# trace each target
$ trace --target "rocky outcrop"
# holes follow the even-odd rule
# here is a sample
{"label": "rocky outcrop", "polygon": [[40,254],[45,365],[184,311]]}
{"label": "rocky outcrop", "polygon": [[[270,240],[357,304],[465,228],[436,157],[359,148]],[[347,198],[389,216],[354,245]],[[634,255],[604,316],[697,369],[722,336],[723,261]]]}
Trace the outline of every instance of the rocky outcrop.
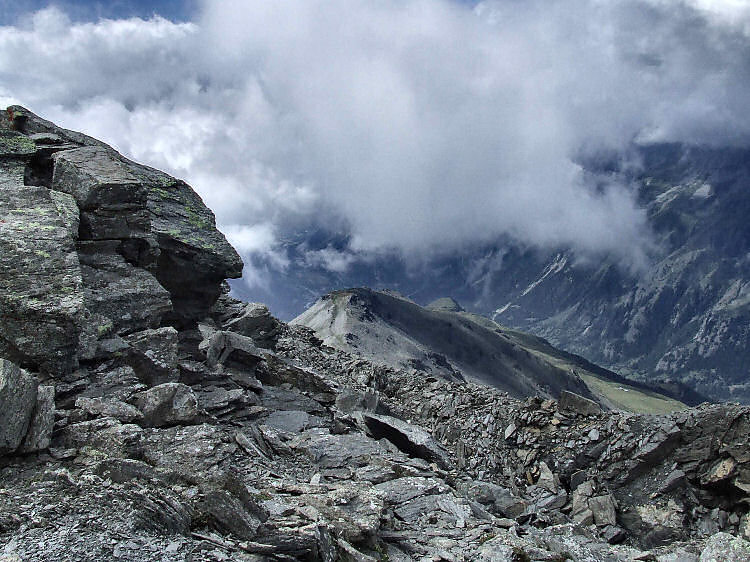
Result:
{"label": "rocky outcrop", "polygon": [[[225,293],[219,275],[238,273],[233,252],[203,245],[206,240],[224,241],[210,224],[205,234],[165,231],[158,215],[179,224],[193,216],[177,204],[197,204],[184,186],[172,186],[174,198],[159,211],[150,206],[159,174],[129,162],[93,139],[66,131],[17,108],[12,111],[14,128],[36,135],[33,156],[28,134],[8,134],[26,147],[1,161],[0,204],[8,206],[12,228],[3,231],[2,282],[19,291],[15,299],[2,292],[0,365],[0,560],[13,560],[475,560],[712,560],[746,552],[750,496],[750,410],[739,406],[715,405],[655,416],[600,410],[597,404],[577,394],[563,394],[560,401],[536,395],[522,400],[482,384],[440,378],[378,364],[327,346],[307,328],[279,323],[262,305],[241,303]],[[33,228],[23,230],[24,200],[45,209]],[[33,282],[34,266],[57,278],[51,286]],[[185,273],[189,260],[207,267],[195,276]]]}
{"label": "rocky outcrop", "polygon": [[224,279],[241,275],[242,261],[215,226],[213,214],[184,182],[128,160],[109,147],[86,136],[61,129],[16,105],[7,110],[12,130],[3,130],[0,144],[3,196],[0,200],[0,305],[3,321],[0,327],[0,354],[15,361],[54,374],[72,373],[80,361],[95,358],[100,341],[168,324],[184,327],[205,316],[221,293]]}

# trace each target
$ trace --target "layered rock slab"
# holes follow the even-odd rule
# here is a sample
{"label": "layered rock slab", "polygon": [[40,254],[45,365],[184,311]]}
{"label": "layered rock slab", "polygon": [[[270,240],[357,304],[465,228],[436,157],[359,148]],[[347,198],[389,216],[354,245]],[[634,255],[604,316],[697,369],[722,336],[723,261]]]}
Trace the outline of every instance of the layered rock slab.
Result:
{"label": "layered rock slab", "polygon": [[127,160],[108,146],[82,134],[62,129],[19,106],[8,108],[9,124],[0,133],[0,266],[0,355],[21,364],[56,376],[74,371],[80,361],[95,359],[102,340],[167,325],[186,326],[205,316],[221,293],[224,279],[241,276],[242,261],[216,227],[214,216],[187,184],[163,173]]}
{"label": "layered rock slab", "polygon": [[76,218],[70,207],[46,188],[5,184],[0,199],[0,301],[0,355],[20,363],[38,365],[52,372],[62,372],[72,369],[76,363],[77,342],[84,316],[83,292],[80,265],[72,233]]}

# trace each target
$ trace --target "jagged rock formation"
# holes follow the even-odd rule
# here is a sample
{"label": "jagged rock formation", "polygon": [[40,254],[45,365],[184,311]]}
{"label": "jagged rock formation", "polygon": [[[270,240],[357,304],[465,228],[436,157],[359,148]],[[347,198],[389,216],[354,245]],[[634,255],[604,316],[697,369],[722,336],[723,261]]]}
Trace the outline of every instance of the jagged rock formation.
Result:
{"label": "jagged rock formation", "polygon": [[[16,105],[7,109],[6,129],[1,131],[0,158],[4,172],[0,248],[0,354],[14,361],[53,374],[71,373],[81,360],[93,360],[101,346],[111,345],[111,339],[168,323],[183,327],[204,316],[218,296],[224,279],[241,275],[242,261],[215,226],[214,216],[187,184],[160,172],[129,161],[100,142],[59,128]],[[192,283],[182,283],[189,276]]]}
{"label": "jagged rock formation", "polygon": [[412,369],[421,376],[435,376],[451,380],[470,380],[483,383],[508,392],[517,399],[537,395],[557,398],[566,390],[596,400],[606,408],[650,412],[668,412],[685,406],[681,403],[574,356],[555,349],[545,341],[526,334],[506,329],[485,318],[466,312],[453,298],[442,298],[424,308],[409,300],[391,293],[360,288],[334,292],[324,296],[291,323],[310,327],[325,344],[395,368]]}
{"label": "jagged rock formation", "polygon": [[[484,385],[426,376],[379,365],[324,345],[309,328],[281,324],[262,305],[241,303],[221,292],[219,275],[237,275],[240,262],[213,225],[213,219],[184,184],[159,187],[159,172],[143,170],[92,139],[56,127],[16,107],[0,170],[2,268],[0,384],[0,560],[319,560],[582,560],[727,560],[745,554],[750,536],[749,408],[714,404],[659,417],[599,411],[583,397],[564,393],[560,402],[534,397],[521,401]],[[195,275],[184,274],[191,260],[206,267]],[[34,266],[51,277],[48,284],[33,275]],[[192,224],[193,211],[209,222]],[[181,275],[179,290],[170,275]],[[199,209],[180,208],[178,200]]]}

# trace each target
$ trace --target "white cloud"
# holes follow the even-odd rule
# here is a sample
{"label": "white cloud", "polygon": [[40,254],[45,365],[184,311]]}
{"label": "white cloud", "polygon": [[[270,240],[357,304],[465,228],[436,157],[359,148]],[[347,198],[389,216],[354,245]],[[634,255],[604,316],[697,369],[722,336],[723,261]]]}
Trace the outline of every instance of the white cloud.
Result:
{"label": "white cloud", "polygon": [[[633,140],[744,143],[750,138],[750,43],[744,2],[698,0],[494,1],[472,7],[443,0],[372,1],[358,0],[206,0],[196,23],[176,24],[160,18],[73,24],[57,9],[42,10],[20,26],[0,28],[0,102],[19,102],[48,118],[103,139],[134,158],[168,170],[190,182],[216,212],[220,224],[245,254],[266,253],[278,267],[285,266],[278,238],[300,225],[344,223],[351,227],[354,252],[393,248],[421,255],[509,234],[537,246],[571,245],[583,253],[616,252],[632,263],[641,262],[650,245],[644,216],[625,185],[611,185],[602,192],[594,189],[575,160],[591,150],[623,148]],[[321,252],[309,257],[338,270],[348,265],[351,255]]]}

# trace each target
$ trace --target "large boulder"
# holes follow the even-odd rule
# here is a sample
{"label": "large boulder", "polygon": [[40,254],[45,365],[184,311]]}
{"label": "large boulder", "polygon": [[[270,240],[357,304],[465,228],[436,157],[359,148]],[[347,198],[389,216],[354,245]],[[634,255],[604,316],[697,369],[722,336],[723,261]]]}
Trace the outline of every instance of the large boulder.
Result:
{"label": "large boulder", "polygon": [[54,171],[51,188],[73,195],[82,211],[81,238],[92,240],[119,240],[121,253],[133,264],[150,270],[171,295],[173,308],[170,320],[179,323],[191,322],[205,316],[221,293],[221,284],[225,278],[240,277],[243,262],[216,227],[214,215],[195,192],[185,183],[153,169],[133,163],[109,148],[97,146],[87,146],[73,150],[62,151],[54,155]]}
{"label": "large boulder", "polygon": [[176,425],[196,423],[198,415],[197,399],[191,388],[181,383],[165,383],[154,387],[136,396],[136,402],[139,409],[143,412],[145,425],[152,427],[164,427]]}
{"label": "large boulder", "polygon": [[440,468],[450,469],[453,463],[448,453],[428,432],[421,428],[394,417],[369,413],[357,413],[368,433],[376,439],[387,439],[403,452],[410,456],[424,459],[430,462],[435,462]]}

